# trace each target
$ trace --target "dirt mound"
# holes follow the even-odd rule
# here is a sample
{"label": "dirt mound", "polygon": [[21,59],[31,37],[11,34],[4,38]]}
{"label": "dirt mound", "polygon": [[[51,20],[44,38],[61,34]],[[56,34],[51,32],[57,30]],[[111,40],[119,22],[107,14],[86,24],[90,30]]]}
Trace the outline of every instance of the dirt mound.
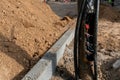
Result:
{"label": "dirt mound", "polygon": [[118,11],[114,8],[110,6],[102,5],[100,7],[100,19],[105,19],[110,21],[114,21],[112,22],[116,21],[120,21],[120,11]]}
{"label": "dirt mound", "polygon": [[63,33],[69,28],[64,26],[70,22],[70,20],[60,20],[60,18],[56,15],[54,14],[50,8],[46,3],[42,3],[38,0],[1,0],[0,3],[0,79],[3,80],[9,80],[13,79],[17,80],[21,79],[24,75],[43,54],[44,52],[50,48],[50,47],[61,35]]}
{"label": "dirt mound", "polygon": [[113,51],[117,51],[119,50],[120,52],[120,16],[119,11],[117,11],[110,7],[106,6],[101,6],[100,9],[100,17],[99,24],[98,41],[99,45],[97,46],[103,49],[104,48],[106,50]]}

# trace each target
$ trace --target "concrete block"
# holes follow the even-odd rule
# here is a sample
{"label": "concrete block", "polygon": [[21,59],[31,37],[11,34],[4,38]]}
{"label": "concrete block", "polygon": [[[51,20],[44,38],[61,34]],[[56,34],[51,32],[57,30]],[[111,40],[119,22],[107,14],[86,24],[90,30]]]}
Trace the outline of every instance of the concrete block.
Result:
{"label": "concrete block", "polygon": [[71,44],[69,43],[73,40],[74,36],[74,31],[76,30],[72,29],[70,29],[66,32],[65,33],[48,51],[37,63],[25,76],[22,80],[49,80],[52,76],[53,72],[54,73],[56,66],[58,63],[60,59],[63,55],[65,50],[66,45]]}
{"label": "concrete block", "polygon": [[115,69],[120,68],[120,59],[118,60],[113,64],[113,68]]}

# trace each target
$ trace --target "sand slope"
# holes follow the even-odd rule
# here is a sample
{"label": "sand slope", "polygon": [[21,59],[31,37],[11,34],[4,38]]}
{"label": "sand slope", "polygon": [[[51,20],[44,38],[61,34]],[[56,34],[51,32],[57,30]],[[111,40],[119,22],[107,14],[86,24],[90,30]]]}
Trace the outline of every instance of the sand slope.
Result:
{"label": "sand slope", "polygon": [[68,20],[63,20],[61,21],[59,17],[56,15],[54,13],[46,3],[42,3],[38,0],[1,0],[0,3],[0,80],[9,80],[13,79],[18,80],[22,78],[23,76],[33,65],[43,54],[46,50],[48,50],[53,43],[60,37],[62,33],[64,33],[67,29],[68,28],[64,26],[70,21]]}

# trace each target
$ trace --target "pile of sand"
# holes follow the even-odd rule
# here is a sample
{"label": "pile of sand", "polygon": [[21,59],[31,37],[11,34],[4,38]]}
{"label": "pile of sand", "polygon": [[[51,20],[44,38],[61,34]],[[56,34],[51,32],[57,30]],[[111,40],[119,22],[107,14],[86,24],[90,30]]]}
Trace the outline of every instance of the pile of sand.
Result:
{"label": "pile of sand", "polygon": [[9,80],[13,79],[17,80],[21,79],[24,75],[33,65],[43,54],[45,51],[49,49],[52,45],[52,44],[69,28],[64,26],[70,21],[70,19],[64,20],[60,20],[60,18],[53,13],[49,6],[45,3],[41,3],[40,0],[1,0],[0,3],[0,79],[3,80]]}
{"label": "pile of sand", "polygon": [[100,19],[103,19],[114,22],[115,21],[120,21],[120,11],[119,11],[112,7],[111,6],[101,5],[100,8],[100,14],[99,12],[100,16],[99,15]]}

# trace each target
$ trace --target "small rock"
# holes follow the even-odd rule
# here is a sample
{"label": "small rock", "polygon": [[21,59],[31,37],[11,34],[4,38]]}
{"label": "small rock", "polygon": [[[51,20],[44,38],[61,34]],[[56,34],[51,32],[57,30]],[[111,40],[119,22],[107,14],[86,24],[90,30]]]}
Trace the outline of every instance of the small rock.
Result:
{"label": "small rock", "polygon": [[66,48],[67,53],[69,54],[73,51],[68,48]]}
{"label": "small rock", "polygon": [[110,52],[109,55],[110,56],[114,57],[115,55],[116,57],[116,53],[114,52]]}
{"label": "small rock", "polygon": [[105,52],[105,49],[101,49],[100,52]]}
{"label": "small rock", "polygon": [[118,60],[113,64],[113,68],[116,69],[120,68],[120,59]]}
{"label": "small rock", "polygon": [[97,58],[98,56],[98,61],[104,60],[105,59],[105,55],[104,57],[103,53],[98,52]]}

